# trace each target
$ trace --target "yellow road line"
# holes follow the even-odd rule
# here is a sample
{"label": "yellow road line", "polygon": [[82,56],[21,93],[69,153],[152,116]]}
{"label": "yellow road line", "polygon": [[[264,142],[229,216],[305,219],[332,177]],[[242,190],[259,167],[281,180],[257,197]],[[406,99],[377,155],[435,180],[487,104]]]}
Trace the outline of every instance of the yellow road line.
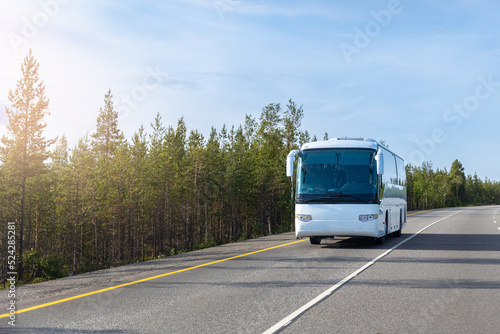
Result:
{"label": "yellow road line", "polygon": [[[179,273],[223,262],[230,260],[239,258],[274,249],[298,243],[308,240],[310,239],[308,238],[300,240],[268,248],[247,253],[223,259],[187,268],[174,271],[151,277],[110,287],[75,296],[31,307],[15,311],[15,314],[18,314],[34,310],[69,301],[92,295],[135,284]],[[12,314],[9,313],[0,315],[0,318],[6,317]]]}
{"label": "yellow road line", "polygon": [[407,214],[407,216],[410,216],[419,214],[429,212],[434,210],[436,209],[430,209],[432,210],[421,211],[410,214]]}

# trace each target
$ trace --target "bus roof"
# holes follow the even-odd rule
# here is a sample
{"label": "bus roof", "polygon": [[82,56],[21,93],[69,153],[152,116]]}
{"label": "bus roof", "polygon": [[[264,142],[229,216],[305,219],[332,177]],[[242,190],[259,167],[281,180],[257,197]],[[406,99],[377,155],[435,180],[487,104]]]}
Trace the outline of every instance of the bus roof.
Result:
{"label": "bus roof", "polygon": [[361,148],[377,150],[381,147],[388,151],[396,156],[401,159],[398,155],[388,149],[377,141],[373,139],[367,138],[333,138],[326,141],[309,142],[302,145],[301,150],[330,148]]}

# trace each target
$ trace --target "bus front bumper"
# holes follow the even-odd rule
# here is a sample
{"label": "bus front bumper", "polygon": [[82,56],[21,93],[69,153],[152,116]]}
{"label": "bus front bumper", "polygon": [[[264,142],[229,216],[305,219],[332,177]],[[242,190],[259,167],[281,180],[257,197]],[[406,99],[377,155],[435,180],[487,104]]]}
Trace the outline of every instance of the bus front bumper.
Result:
{"label": "bus front bumper", "polygon": [[[368,204],[296,204],[295,231],[297,238],[317,236],[324,237],[340,236],[349,237],[378,237],[384,234],[383,222],[378,214],[379,206]],[[360,219],[361,216],[367,216],[372,219]]]}

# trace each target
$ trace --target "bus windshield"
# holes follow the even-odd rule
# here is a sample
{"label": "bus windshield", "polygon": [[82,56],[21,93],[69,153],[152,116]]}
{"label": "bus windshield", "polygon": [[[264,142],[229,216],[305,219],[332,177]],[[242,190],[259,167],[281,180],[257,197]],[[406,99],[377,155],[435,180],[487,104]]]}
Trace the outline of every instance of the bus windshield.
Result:
{"label": "bus windshield", "polygon": [[364,149],[315,149],[313,150],[305,150],[300,153],[298,162],[297,185],[296,199],[297,203],[369,203],[373,204],[378,203],[377,198],[377,176],[375,157],[376,151]]}

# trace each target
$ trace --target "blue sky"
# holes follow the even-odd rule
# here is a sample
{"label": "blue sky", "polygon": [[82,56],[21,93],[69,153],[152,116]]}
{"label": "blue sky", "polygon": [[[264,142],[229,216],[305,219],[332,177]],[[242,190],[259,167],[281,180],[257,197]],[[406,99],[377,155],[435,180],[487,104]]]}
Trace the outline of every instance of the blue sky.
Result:
{"label": "blue sky", "polygon": [[496,1],[409,1],[309,1],[233,0],[103,1],[58,0],[16,1],[0,0],[0,132],[5,131],[7,96],[20,76],[19,66],[30,47],[40,63],[40,77],[45,81],[51,114],[47,121],[47,136],[52,137],[65,133],[72,146],[87,132],[92,133],[105,93],[111,88],[115,98],[115,106],[120,113],[120,126],[128,138],[143,124],[148,131],[158,111],[166,125],[174,125],[183,116],[188,127],[208,135],[210,128],[243,124],[245,113],[258,117],[263,107],[272,102],[285,105],[290,98],[303,107],[305,112],[302,128],[321,139],[326,131],[332,137],[367,137],[384,140],[409,163],[420,165],[424,161],[431,161],[435,168],[449,168],[455,159],[461,161],[467,173],[500,181],[500,116],[500,4]]}

